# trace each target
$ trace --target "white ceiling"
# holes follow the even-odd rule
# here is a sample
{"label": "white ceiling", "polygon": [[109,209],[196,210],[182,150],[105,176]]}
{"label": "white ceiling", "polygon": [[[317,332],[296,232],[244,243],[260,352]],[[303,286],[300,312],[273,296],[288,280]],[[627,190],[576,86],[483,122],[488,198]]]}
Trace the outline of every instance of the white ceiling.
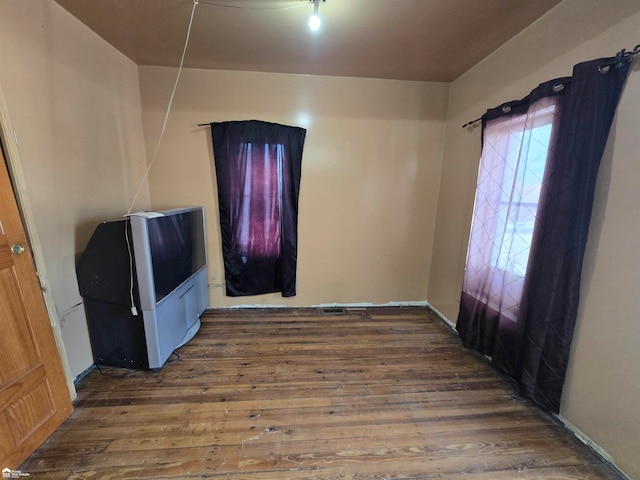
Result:
{"label": "white ceiling", "polygon": [[[327,0],[318,7],[323,24],[318,32],[311,32],[306,21],[314,9],[310,0],[198,0],[184,66],[194,68],[260,71],[432,81],[452,81],[556,5],[562,0]],[[179,66],[194,0],[56,0],[59,4],[139,65]]]}

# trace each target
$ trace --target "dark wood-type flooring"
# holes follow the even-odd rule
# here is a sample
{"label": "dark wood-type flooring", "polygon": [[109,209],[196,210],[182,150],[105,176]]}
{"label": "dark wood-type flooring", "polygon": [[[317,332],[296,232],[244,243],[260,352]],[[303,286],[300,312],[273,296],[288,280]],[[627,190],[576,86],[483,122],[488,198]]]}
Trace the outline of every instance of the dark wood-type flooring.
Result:
{"label": "dark wood-type flooring", "polygon": [[557,422],[518,396],[516,388],[473,353],[462,348],[455,334],[426,308],[348,309],[345,314],[323,314],[320,309],[214,310],[203,315],[201,330],[192,341],[178,350],[179,359],[157,371],[137,371],[108,367],[93,371],[79,383],[73,416],[19,468],[33,478],[77,479],[82,478],[122,479],[201,478],[276,479],[414,479],[491,480],[514,479],[621,479],[601,458],[580,443]]}

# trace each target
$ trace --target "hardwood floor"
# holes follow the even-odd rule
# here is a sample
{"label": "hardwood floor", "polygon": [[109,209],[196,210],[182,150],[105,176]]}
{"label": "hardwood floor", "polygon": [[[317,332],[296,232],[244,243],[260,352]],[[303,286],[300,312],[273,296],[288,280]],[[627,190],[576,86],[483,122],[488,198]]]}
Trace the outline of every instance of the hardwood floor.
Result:
{"label": "hardwood floor", "polygon": [[210,478],[269,479],[428,479],[435,478],[475,480],[527,479],[621,479],[615,471],[545,414],[518,397],[514,387],[471,352],[464,350],[453,332],[425,308],[348,309],[345,314],[323,314],[317,309],[209,311],[203,318],[201,330],[189,344],[178,350],[179,359],[155,372],[100,367],[79,382],[74,413],[54,435],[19,468],[33,478],[74,479]]}

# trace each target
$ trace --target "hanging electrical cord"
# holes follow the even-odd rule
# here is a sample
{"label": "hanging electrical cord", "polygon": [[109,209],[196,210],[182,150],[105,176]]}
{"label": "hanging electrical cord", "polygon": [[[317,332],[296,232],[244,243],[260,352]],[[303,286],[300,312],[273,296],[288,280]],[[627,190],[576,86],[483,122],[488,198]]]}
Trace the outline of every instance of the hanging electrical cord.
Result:
{"label": "hanging electrical cord", "polygon": [[[244,5],[240,4],[231,4],[231,3],[218,0],[200,0],[200,3],[210,6],[228,8],[236,9],[259,10],[285,10],[305,6],[308,2],[308,0],[281,0],[280,2],[274,1],[270,2],[274,5],[266,5],[266,1],[260,2],[254,1],[252,6],[248,1]],[[276,5],[278,3],[290,4],[292,5]]]}
{"label": "hanging electrical cord", "polygon": [[190,19],[184,46],[180,63],[174,86],[170,97],[163,123],[159,137],[150,162],[140,183],[127,212],[127,216],[130,214],[132,209],[144,183],[148,178],[149,173],[152,166],[155,161],[165,130],[174,97],[179,81],[189,41],[195,10],[199,2],[198,0],[193,0],[193,6]]}
{"label": "hanging electrical cord", "polygon": [[[199,2],[198,0],[193,0],[193,4],[182,55],[175,81],[169,100],[160,134],[151,159],[142,178],[125,216],[129,216],[144,184],[148,179],[149,172],[156,159],[160,144],[163,138],[175,94],[183,67],[184,60],[189,42],[192,25],[196,8]],[[135,305],[134,292],[133,257],[129,240],[128,225],[129,222],[125,222],[125,239],[127,247],[129,259],[129,271],[130,275],[129,292],[131,307],[131,312],[134,316],[138,315],[137,309]]]}

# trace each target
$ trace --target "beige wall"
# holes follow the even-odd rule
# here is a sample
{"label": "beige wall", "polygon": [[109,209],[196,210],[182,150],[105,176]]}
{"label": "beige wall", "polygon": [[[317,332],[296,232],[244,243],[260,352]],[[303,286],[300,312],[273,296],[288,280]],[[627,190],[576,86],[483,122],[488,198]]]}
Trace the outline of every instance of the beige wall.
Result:
{"label": "beige wall", "polygon": [[[640,74],[637,60],[625,89],[601,169],[583,275],[582,300],[560,415],[603,449],[619,467],[633,478],[640,478],[640,411],[637,405],[640,398],[640,321],[640,268],[640,224],[637,213],[640,202],[640,165],[637,160],[640,149]],[[487,108],[524,96],[542,81],[571,74],[572,65],[581,61],[613,54],[622,48],[632,49],[640,40],[640,3],[636,0],[566,0],[538,22],[452,83],[451,88],[430,284],[428,294],[429,302],[454,322],[457,315],[480,149],[480,131],[460,128],[462,124],[481,115]]]}
{"label": "beige wall", "polygon": [[[32,233],[40,242],[33,247],[42,253],[50,297],[55,305],[72,374],[76,376],[93,364],[84,313],[75,275],[76,254],[83,250],[97,222],[120,217],[126,211],[138,181],[144,173],[146,156],[142,129],[137,67],[51,0],[3,0],[0,9],[0,81],[6,112],[2,128],[8,141],[13,141],[14,129],[20,145],[12,144],[9,152],[33,215],[35,229]],[[148,190],[145,186],[138,208],[148,207]]]}
{"label": "beige wall", "polygon": [[[406,302],[423,302],[426,298],[434,229],[448,84],[295,75],[186,69],[182,73],[166,132],[150,175],[151,203],[155,209],[197,204],[206,206],[210,268],[210,304],[215,307],[235,305],[300,305]],[[224,297],[222,262],[215,182],[209,127],[196,127],[199,122],[256,119],[308,128],[304,152],[299,214],[298,296],[286,299],[278,294],[239,298]],[[176,70],[168,67],[139,67],[144,127],[149,155],[154,151]]]}

